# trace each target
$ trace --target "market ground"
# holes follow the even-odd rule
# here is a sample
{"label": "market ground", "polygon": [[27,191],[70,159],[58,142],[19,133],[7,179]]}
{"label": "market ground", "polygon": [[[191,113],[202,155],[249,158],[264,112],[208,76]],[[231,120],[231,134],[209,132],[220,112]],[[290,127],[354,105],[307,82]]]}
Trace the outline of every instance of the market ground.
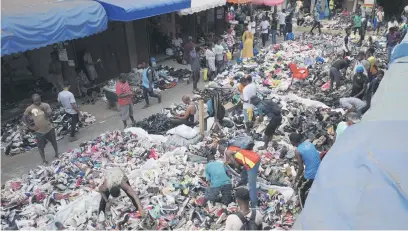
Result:
{"label": "market ground", "polygon": [[[66,151],[70,148],[78,148],[80,143],[91,140],[104,132],[123,129],[123,125],[118,114],[118,112],[108,109],[106,102],[100,100],[94,105],[81,105],[82,110],[90,113],[96,117],[96,122],[88,127],[80,129],[80,132],[77,134],[78,140],[74,142],[69,142],[67,137],[59,141],[58,142],[59,152],[62,153]],[[1,180],[2,184],[13,178],[19,177],[41,164],[41,159],[37,149],[33,149],[33,150],[13,156],[6,156],[2,153],[1,162]],[[170,105],[173,103],[181,103],[181,96],[188,94],[192,94],[192,84],[181,83],[174,88],[162,92],[162,103],[158,105],[156,99],[151,99],[151,106],[146,109],[142,109],[144,102],[134,105],[134,115],[136,122],[156,113],[160,112],[162,108]],[[47,144],[45,151],[46,153],[46,157],[49,162],[54,159],[54,152],[51,145]],[[165,64],[177,68],[185,68],[185,66],[177,64],[171,60],[167,60],[158,64]],[[201,80],[198,87],[202,89],[205,85]],[[282,38],[278,36],[278,42],[280,42]]]}

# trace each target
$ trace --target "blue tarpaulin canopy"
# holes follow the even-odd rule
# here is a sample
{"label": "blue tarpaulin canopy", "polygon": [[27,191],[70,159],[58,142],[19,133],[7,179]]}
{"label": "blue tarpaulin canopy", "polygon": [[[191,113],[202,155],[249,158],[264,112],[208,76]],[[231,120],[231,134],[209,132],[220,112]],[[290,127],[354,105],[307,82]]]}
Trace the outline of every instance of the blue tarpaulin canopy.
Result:
{"label": "blue tarpaulin canopy", "polygon": [[14,53],[22,52],[46,46],[55,43],[80,38],[101,32],[107,29],[107,19],[106,12],[100,4],[94,1],[86,0],[67,0],[63,1],[53,0],[2,0],[1,24],[2,56]]}
{"label": "blue tarpaulin canopy", "polygon": [[405,57],[401,57],[391,64],[384,77],[371,102],[371,108],[364,114],[361,123],[348,127],[336,141],[330,150],[322,161],[304,207],[293,228],[295,230],[303,230],[307,229],[320,230],[404,230],[408,229],[408,170],[407,166],[408,158],[407,138],[408,118],[408,93],[406,89],[408,78],[402,73],[408,73],[408,53]]}
{"label": "blue tarpaulin canopy", "polygon": [[191,0],[96,0],[102,4],[106,11],[108,16],[109,20],[116,21],[131,21],[150,17],[154,16],[173,12],[188,8],[190,8],[191,4]]}
{"label": "blue tarpaulin canopy", "polygon": [[390,63],[392,63],[397,59],[398,59],[402,57],[407,57],[408,55],[408,32],[403,39],[400,44],[396,45],[392,52],[391,59]]}

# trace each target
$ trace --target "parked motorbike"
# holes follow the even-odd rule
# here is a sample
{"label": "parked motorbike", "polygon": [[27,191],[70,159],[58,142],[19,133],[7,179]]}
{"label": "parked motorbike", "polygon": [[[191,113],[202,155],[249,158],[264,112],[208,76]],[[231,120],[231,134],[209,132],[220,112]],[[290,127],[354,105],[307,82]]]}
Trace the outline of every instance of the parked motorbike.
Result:
{"label": "parked motorbike", "polygon": [[182,47],[175,47],[174,50],[174,54],[175,60],[178,62],[176,63],[183,64],[183,61],[184,51]]}

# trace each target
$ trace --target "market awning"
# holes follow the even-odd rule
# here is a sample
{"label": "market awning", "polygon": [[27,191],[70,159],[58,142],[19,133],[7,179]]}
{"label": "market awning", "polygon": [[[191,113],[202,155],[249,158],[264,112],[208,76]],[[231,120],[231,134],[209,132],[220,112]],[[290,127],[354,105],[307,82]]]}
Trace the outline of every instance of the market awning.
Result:
{"label": "market awning", "polygon": [[107,13],[109,20],[114,21],[131,21],[150,17],[154,16],[173,12],[192,7],[191,6],[191,0],[95,0],[103,5]]}
{"label": "market awning", "polygon": [[63,1],[59,0],[2,0],[1,27],[2,56],[43,47],[55,43],[84,37],[107,30],[107,18],[106,13],[102,6],[96,2],[88,0],[69,0]]}
{"label": "market awning", "polygon": [[180,13],[178,14],[185,15],[191,14],[213,8],[220,6],[222,6],[226,4],[226,0],[191,0],[191,7],[187,9],[184,9],[178,12]]}
{"label": "market awning", "polygon": [[227,0],[228,3],[239,4],[243,4],[251,2],[251,0]]}
{"label": "market awning", "polygon": [[283,0],[252,0],[252,3],[255,4],[260,5],[273,6],[282,4],[285,1]]}

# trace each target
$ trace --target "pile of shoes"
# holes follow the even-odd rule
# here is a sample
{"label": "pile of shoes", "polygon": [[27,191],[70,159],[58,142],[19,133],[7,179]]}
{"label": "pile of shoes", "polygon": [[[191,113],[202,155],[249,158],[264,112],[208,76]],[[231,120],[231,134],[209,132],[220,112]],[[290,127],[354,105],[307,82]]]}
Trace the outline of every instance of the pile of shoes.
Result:
{"label": "pile of shoes", "polygon": [[[1,145],[6,155],[14,155],[19,154],[37,147],[36,138],[34,132],[28,129],[26,125],[22,121],[22,116],[19,116],[3,124],[1,130]],[[70,124],[71,120],[66,114],[63,108],[53,106],[52,111],[51,121],[53,124],[56,134],[58,140],[62,139],[66,135],[68,134],[71,128]],[[95,117],[86,111],[81,113],[80,120],[77,124],[77,130],[82,127],[86,127],[95,122]]]}

